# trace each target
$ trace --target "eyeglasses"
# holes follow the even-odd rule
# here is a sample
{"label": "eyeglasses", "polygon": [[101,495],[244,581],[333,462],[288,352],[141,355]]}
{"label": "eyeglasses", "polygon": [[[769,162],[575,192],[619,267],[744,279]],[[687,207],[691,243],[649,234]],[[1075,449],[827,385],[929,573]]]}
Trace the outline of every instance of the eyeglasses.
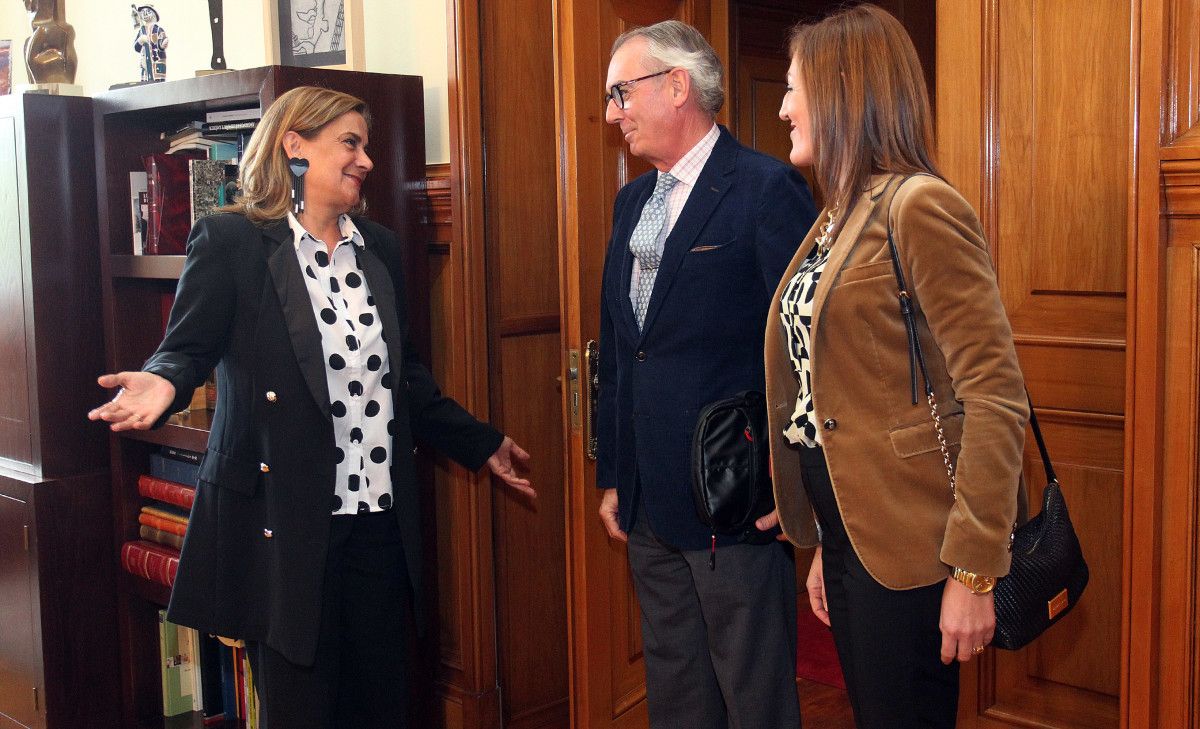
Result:
{"label": "eyeglasses", "polygon": [[630,87],[637,82],[663,75],[668,73],[673,69],[667,69],[662,71],[650,74],[630,80],[618,82],[610,87],[609,92],[604,96],[605,106],[614,101],[620,110],[626,108],[626,94]]}

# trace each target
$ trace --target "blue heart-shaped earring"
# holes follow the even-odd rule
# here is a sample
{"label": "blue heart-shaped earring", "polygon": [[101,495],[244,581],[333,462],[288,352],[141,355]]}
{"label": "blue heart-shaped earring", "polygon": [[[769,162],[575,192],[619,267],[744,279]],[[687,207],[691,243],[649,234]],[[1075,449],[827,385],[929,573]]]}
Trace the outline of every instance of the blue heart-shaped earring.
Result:
{"label": "blue heart-shaped earring", "polygon": [[292,212],[297,215],[303,212],[305,208],[304,191],[304,182],[303,178],[309,169],[309,162],[307,159],[298,157],[290,157],[288,160],[288,167],[291,174],[292,192]]}

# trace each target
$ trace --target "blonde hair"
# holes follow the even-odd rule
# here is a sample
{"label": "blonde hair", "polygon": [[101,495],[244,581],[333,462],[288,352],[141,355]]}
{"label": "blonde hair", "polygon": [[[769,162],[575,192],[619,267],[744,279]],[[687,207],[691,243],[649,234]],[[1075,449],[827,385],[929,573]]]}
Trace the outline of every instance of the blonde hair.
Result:
{"label": "blonde hair", "polygon": [[[301,86],[290,90],[278,97],[264,112],[244,151],[239,170],[240,193],[233,203],[224,207],[223,211],[241,213],[256,224],[284,218],[291,206],[291,180],[287,155],[283,148],[283,136],[291,130],[310,140],[316,137],[327,124],[349,112],[356,112],[362,115],[369,129],[371,120],[366,103],[355,96],[321,87]],[[366,210],[365,198],[360,200],[351,213],[359,214]]]}
{"label": "blonde hair", "polygon": [[799,70],[807,99],[813,139],[813,175],[831,205],[847,206],[854,196],[866,190],[871,174],[884,173],[910,174],[924,172],[941,178],[930,153],[933,135],[930,105],[920,62],[908,33],[897,19],[877,6],[865,3],[835,13],[815,23],[797,25],[791,33],[790,52]]}

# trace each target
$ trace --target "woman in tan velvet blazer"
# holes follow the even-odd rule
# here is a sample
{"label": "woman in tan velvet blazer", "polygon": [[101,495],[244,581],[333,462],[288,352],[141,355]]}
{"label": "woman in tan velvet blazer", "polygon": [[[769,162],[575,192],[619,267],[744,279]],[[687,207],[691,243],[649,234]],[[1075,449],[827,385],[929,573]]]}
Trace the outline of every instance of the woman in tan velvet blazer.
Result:
{"label": "woman in tan velvet blazer", "polygon": [[[960,663],[983,651],[996,624],[991,585],[1008,571],[1010,535],[1025,513],[1020,474],[1028,408],[1023,381],[981,226],[971,207],[938,173],[930,157],[930,111],[919,60],[900,22],[877,7],[865,4],[793,31],[788,88],[779,116],[791,125],[792,163],[812,166],[828,205],[798,250],[779,286],[767,325],[765,353],[773,474],[778,511],[758,524],[769,528],[777,514],[785,535],[798,546],[818,546],[807,583],[812,610],[832,628],[859,727],[954,726]],[[912,389],[910,351],[888,239],[889,225],[915,311],[916,325],[955,477],[953,490],[919,373]]]}

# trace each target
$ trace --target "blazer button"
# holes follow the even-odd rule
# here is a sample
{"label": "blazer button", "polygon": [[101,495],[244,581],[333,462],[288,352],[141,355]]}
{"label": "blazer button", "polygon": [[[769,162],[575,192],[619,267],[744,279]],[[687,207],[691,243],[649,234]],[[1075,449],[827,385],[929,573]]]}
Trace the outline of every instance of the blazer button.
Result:
{"label": "blazer button", "polygon": [[273,538],[273,530],[264,528],[263,533],[264,538],[270,539]]}
{"label": "blazer button", "polygon": [[640,362],[641,362],[646,360],[646,353],[643,351],[638,351],[635,356],[635,359]]}
{"label": "blazer button", "polygon": [[260,472],[265,473],[269,473],[270,469],[267,463],[260,463]]}
{"label": "blazer button", "polygon": [[265,394],[265,399],[270,403],[274,403],[278,400],[277,394],[273,391],[267,391]]}
{"label": "blazer button", "polygon": [[831,418],[825,420],[823,424],[824,429],[828,431],[836,430],[838,424],[836,420]]}

